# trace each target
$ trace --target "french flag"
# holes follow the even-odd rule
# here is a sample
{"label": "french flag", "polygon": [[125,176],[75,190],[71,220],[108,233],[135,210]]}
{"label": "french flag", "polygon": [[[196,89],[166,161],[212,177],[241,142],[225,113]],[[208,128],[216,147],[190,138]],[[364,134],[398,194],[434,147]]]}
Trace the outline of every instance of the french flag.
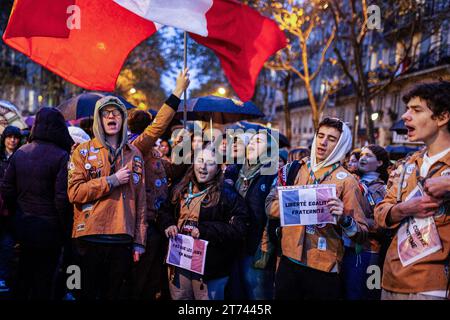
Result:
{"label": "french flag", "polygon": [[174,239],[170,239],[169,244],[169,252],[166,261],[169,264],[194,272],[202,275],[204,274],[204,270],[206,255],[206,251],[208,243],[207,241],[199,239],[194,239],[193,237],[180,234],[178,234]]}
{"label": "french flag", "polygon": [[233,0],[114,0],[115,2],[139,16],[154,22],[188,31],[193,39],[199,43],[211,49],[218,56],[225,74],[237,94],[242,101],[247,101],[252,98],[258,75],[266,60],[272,55],[287,45],[286,37],[275,22],[263,16],[253,9],[243,4]]}

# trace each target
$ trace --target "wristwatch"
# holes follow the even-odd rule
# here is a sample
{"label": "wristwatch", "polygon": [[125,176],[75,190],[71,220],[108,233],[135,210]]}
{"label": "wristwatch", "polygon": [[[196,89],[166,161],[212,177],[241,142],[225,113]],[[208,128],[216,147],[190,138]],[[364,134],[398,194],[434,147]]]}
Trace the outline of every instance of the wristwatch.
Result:
{"label": "wristwatch", "polygon": [[348,216],[345,216],[342,221],[341,225],[343,228],[347,228],[351,226],[353,220],[352,217]]}

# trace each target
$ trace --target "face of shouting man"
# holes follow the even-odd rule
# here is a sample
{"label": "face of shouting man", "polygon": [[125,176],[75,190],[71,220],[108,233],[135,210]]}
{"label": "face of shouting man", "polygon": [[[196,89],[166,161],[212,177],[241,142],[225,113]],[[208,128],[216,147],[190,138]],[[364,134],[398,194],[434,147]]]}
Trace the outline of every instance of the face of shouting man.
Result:
{"label": "face of shouting man", "polygon": [[325,126],[321,126],[318,131],[316,137],[316,162],[318,163],[325,160],[332,152],[336,146],[339,140],[341,134],[336,128]]}
{"label": "face of shouting man", "polygon": [[425,144],[430,145],[438,134],[440,127],[447,125],[448,119],[448,114],[441,117],[434,117],[431,109],[427,105],[426,101],[418,97],[411,98],[407,104],[407,111],[402,115],[405,125],[408,130],[408,140],[412,142],[418,142],[423,141]]}
{"label": "face of shouting man", "polygon": [[101,115],[103,128],[106,135],[110,136],[114,136],[120,133],[120,131],[122,128],[123,118],[122,113],[116,106],[108,105],[101,109],[100,113]]}

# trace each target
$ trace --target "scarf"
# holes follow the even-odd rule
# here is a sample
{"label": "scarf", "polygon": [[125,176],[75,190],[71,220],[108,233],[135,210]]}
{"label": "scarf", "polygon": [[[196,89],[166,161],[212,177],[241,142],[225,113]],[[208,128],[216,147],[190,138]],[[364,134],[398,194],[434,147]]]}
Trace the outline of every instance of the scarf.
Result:
{"label": "scarf", "polygon": [[312,171],[315,172],[322,168],[330,166],[338,162],[341,162],[345,157],[347,153],[351,150],[352,140],[352,136],[351,131],[347,125],[343,122],[343,130],[341,134],[337,144],[334,149],[326,159],[316,164],[316,149],[317,133],[315,136],[312,144],[311,151],[311,163]]}
{"label": "scarf", "polygon": [[209,187],[201,191],[195,183],[189,182],[188,192],[181,201],[180,214],[177,225],[180,231],[188,223],[197,224],[199,219],[200,211],[202,203],[211,187]]}
{"label": "scarf", "polygon": [[361,181],[365,181],[370,184],[372,182],[378,179],[380,175],[378,172],[367,172],[369,173],[364,173],[361,178]]}
{"label": "scarf", "polygon": [[242,167],[239,173],[239,176],[237,182],[236,180],[235,188],[242,197],[245,198],[246,194],[251,183],[255,177],[259,176],[261,169],[264,165],[263,163],[259,162],[258,163],[253,165],[249,165],[247,161]]}

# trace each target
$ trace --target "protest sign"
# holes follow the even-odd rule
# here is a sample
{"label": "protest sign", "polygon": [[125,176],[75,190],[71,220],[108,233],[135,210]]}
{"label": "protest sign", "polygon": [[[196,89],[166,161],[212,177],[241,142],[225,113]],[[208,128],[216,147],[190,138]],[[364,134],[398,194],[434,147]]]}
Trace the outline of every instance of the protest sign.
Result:
{"label": "protest sign", "polygon": [[294,186],[278,187],[280,211],[281,226],[310,225],[324,224],[329,223],[336,224],[336,219],[330,212],[327,206],[329,199],[336,196],[336,186],[332,184],[325,184],[323,185],[316,185]]}
{"label": "protest sign", "polygon": [[208,242],[204,240],[198,239],[194,239],[193,237],[181,234],[178,234],[173,240],[172,237],[169,241],[169,248],[167,257],[166,262],[169,264],[194,272],[203,275],[204,271],[205,261]]}
{"label": "protest sign", "polygon": [[[400,260],[403,266],[407,266],[441,249],[442,245],[440,239],[433,217],[422,218],[424,219],[410,217],[404,221],[400,227],[398,233],[398,243],[397,247]],[[421,188],[418,186],[406,197],[405,201],[415,197],[419,197],[423,195]]]}

